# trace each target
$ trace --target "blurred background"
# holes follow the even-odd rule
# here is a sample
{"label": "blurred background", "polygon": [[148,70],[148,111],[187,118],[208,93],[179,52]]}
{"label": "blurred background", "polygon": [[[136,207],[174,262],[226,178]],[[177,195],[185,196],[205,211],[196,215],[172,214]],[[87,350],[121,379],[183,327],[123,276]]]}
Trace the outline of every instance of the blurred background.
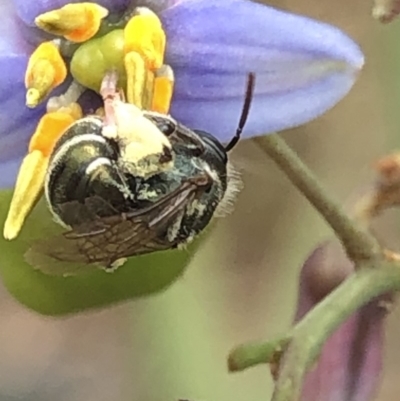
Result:
{"label": "blurred background", "polygon": [[[45,318],[29,311],[15,302],[4,289],[0,289],[0,401],[26,400],[149,401],[188,399],[192,401],[230,401],[267,400],[272,390],[268,367],[258,367],[239,374],[227,374],[226,357],[234,345],[251,340],[272,338],[284,331],[292,321],[297,295],[297,279],[302,263],[315,245],[331,234],[324,222],[299,193],[252,142],[242,142],[235,151],[232,159],[242,172],[245,188],[239,198],[234,214],[218,223],[184,276],[164,293],[135,302],[63,319]],[[274,0],[267,3],[337,25],[360,43],[366,55],[366,66],[353,90],[340,104],[320,119],[298,129],[285,132],[284,136],[333,193],[343,202],[373,176],[372,164],[376,159],[399,146],[400,122],[400,55],[396,35],[400,35],[400,20],[384,27],[370,17],[370,3],[363,0]],[[400,309],[388,318],[387,341],[383,384],[378,399],[383,401],[394,400],[400,391],[400,346]],[[400,234],[396,227],[389,227],[393,236]]]}

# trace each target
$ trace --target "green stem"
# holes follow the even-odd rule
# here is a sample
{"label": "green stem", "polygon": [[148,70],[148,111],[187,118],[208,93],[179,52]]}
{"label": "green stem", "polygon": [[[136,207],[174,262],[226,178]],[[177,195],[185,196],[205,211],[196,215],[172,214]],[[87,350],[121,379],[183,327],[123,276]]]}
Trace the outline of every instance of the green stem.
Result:
{"label": "green stem", "polygon": [[[324,343],[338,326],[361,306],[365,305],[377,296],[390,292],[400,290],[400,264],[393,262],[383,262],[375,267],[379,269],[362,267],[358,272],[354,274],[316,306],[284,337],[272,341],[240,345],[231,352],[228,359],[229,371],[241,371],[262,364],[267,364],[274,360],[276,355],[288,352],[295,342],[300,344],[310,352],[309,360],[313,361]],[[287,366],[286,357],[282,359],[282,366],[284,361]],[[383,269],[380,264],[386,265]],[[311,348],[305,345],[312,344]],[[308,338],[304,342],[304,337]]]}
{"label": "green stem", "polygon": [[290,180],[305,196],[327,221],[343,244],[349,257],[355,262],[356,272],[322,300],[295,326],[287,336],[275,341],[257,344],[243,345],[232,352],[229,358],[230,368],[234,370],[240,370],[266,362],[278,362],[278,375],[272,401],[295,401],[299,399],[305,375],[317,358],[324,344],[338,327],[362,306],[381,295],[400,290],[400,263],[386,260],[377,240],[346,214],[338,202],[333,201],[309,169],[278,135],[254,139],[265,153],[277,164]]}
{"label": "green stem", "polygon": [[321,186],[316,177],[279,135],[275,134],[253,139],[265,153],[276,163],[289,179],[304,195],[314,207],[318,210],[335,232],[345,248],[348,255],[353,261],[370,260],[379,256],[381,250],[379,244],[376,239],[361,227],[346,214],[340,204],[334,201],[332,197],[328,195],[326,190]]}
{"label": "green stem", "polygon": [[265,363],[272,363],[280,358],[280,356],[286,346],[290,342],[290,337],[283,337],[275,340],[263,343],[245,344],[234,349],[230,354],[228,360],[228,368],[230,372],[238,372],[257,365]]}
{"label": "green stem", "polygon": [[373,265],[366,262],[360,269],[345,281],[309,312],[295,327],[292,332],[292,339],[285,352],[280,362],[280,369],[273,396],[272,401],[295,401],[299,399],[305,375],[318,356],[324,344],[339,326],[361,307],[380,295],[400,290],[400,264],[393,262],[382,262],[377,265]]}

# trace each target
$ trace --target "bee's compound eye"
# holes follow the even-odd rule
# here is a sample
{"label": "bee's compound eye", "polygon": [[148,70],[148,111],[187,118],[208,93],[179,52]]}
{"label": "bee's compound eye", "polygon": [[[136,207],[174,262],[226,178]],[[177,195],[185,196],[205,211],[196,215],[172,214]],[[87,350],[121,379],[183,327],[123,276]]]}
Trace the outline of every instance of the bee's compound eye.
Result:
{"label": "bee's compound eye", "polygon": [[206,132],[198,130],[193,131],[200,137],[206,146],[206,152],[213,155],[213,157],[217,157],[219,161],[223,163],[224,164],[226,164],[228,160],[227,154],[224,147],[217,138],[216,138],[212,135]]}
{"label": "bee's compound eye", "polygon": [[165,120],[164,122],[159,125],[157,125],[161,132],[162,132],[167,136],[168,136],[172,135],[175,131],[176,128],[174,123],[173,122],[169,120]]}
{"label": "bee's compound eye", "polygon": [[145,114],[145,117],[152,121],[163,134],[167,136],[167,137],[172,135],[176,130],[176,125],[174,121],[167,117],[164,117],[160,115],[153,114],[147,113],[149,114]]}

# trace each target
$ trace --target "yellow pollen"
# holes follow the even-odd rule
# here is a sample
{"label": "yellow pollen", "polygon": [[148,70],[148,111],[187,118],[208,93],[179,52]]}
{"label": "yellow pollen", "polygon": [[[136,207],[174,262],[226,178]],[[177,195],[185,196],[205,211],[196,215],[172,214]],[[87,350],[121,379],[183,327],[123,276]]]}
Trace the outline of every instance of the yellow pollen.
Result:
{"label": "yellow pollen", "polygon": [[101,22],[108,14],[108,10],[105,8],[97,4],[88,2],[81,2],[83,3],[72,4],[68,4],[58,9],[39,15],[35,20],[36,25],[43,30],[52,34],[62,36],[69,40],[77,43],[81,43],[86,41],[93,37],[99,30]]}
{"label": "yellow pollen", "polygon": [[57,45],[53,42],[45,42],[38,46],[31,56],[29,60],[25,76],[25,86],[27,90],[26,99],[26,105],[29,107],[36,107],[52,90],[63,82],[67,75],[67,69],[65,63],[60,54]]}

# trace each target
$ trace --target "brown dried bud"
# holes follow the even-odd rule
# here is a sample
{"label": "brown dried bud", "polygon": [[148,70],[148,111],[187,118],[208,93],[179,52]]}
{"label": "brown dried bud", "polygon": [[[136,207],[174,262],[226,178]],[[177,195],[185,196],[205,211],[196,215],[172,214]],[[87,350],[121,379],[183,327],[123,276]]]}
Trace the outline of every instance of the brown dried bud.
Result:
{"label": "brown dried bud", "polygon": [[374,166],[377,173],[377,180],[372,189],[359,202],[356,209],[356,216],[370,222],[371,218],[379,216],[381,213],[390,208],[400,206],[400,153],[396,153],[382,157],[376,162]]}
{"label": "brown dried bud", "polygon": [[375,0],[375,1],[372,13],[373,17],[383,23],[388,23],[395,19],[400,12],[400,0]]}

